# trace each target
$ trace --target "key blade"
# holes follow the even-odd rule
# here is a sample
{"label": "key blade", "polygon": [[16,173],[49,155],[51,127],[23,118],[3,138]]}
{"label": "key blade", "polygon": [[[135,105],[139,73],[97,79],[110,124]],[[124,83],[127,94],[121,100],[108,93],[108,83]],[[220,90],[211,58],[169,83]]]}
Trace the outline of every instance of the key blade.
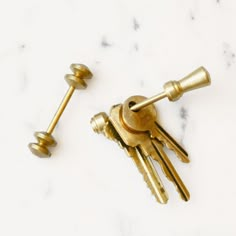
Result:
{"label": "key blade", "polygon": [[152,155],[153,159],[157,161],[160,165],[164,173],[167,177],[169,180],[173,182],[180,196],[184,201],[188,201],[190,199],[190,195],[187,189],[176,171],[174,167],[165,153],[163,149],[162,145],[159,141],[155,140],[152,140],[152,144],[155,150],[155,151]]}
{"label": "key blade", "polygon": [[166,145],[166,147],[175,152],[176,156],[183,162],[185,163],[189,163],[190,161],[189,157],[188,159],[188,154],[184,149],[184,148],[180,146],[177,142],[170,134],[165,131],[163,127],[156,122],[155,123],[155,127],[151,134],[152,138],[156,138],[160,141]]}
{"label": "key blade", "polygon": [[162,204],[166,204],[168,200],[168,196],[166,191],[149,157],[146,157],[143,153],[139,147],[133,148],[125,144],[118,133],[117,132],[109,120],[103,130],[105,136],[109,139],[114,141],[119,144],[120,147],[125,150],[126,154],[133,159],[138,169],[143,176],[144,180],[154,196],[158,202]]}
{"label": "key blade", "polygon": [[133,148],[134,152],[131,154],[134,161],[141,174],[142,174],[145,181],[158,202],[162,204],[166,204],[168,200],[168,195],[160,178],[154,167],[152,161],[151,163],[150,157],[146,157],[143,153],[140,147]]}

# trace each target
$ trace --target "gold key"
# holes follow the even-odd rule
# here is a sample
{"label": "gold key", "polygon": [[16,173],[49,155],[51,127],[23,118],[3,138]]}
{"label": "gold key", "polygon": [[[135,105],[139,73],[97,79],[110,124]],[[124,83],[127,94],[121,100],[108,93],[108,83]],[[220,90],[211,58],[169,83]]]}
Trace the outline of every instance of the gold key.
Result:
{"label": "gold key", "polygon": [[[157,161],[160,165],[167,178],[175,184],[180,195],[183,200],[187,201],[189,198],[189,194],[186,188],[168,158],[163,151],[162,144],[157,141],[150,136],[151,128],[155,125],[156,117],[156,112],[155,107],[151,105],[137,112],[132,112],[129,107],[130,101],[138,102],[142,101],[145,97],[138,96],[134,96],[125,101],[123,105],[119,105],[112,108],[110,114],[109,121],[123,141],[125,145],[134,149],[133,155],[132,156],[139,170],[141,165],[144,171],[140,171],[144,175],[144,179],[148,179],[147,184],[156,198],[158,202],[163,203],[167,203],[168,197],[160,178],[156,172],[150,159],[150,157]],[[99,115],[94,118],[99,120]],[[102,126],[102,123],[99,124]]]}
{"label": "gold key", "polygon": [[[143,151],[139,146],[135,144],[135,140],[138,140],[139,135],[134,136],[134,134],[130,134],[130,132],[122,128],[122,124],[118,122],[115,127],[111,121],[111,116],[115,119],[112,121],[114,122],[117,114],[119,117],[119,112],[122,105],[116,105],[111,110],[111,114],[109,118],[106,113],[103,112],[96,115],[91,119],[91,124],[95,132],[99,133],[103,133],[107,138],[112,140],[118,143],[120,147],[126,151],[127,155],[131,157],[138,168],[148,186],[158,202],[162,203],[166,203],[168,199],[167,193],[156,171],[150,158],[145,155]],[[126,144],[129,140],[130,137],[132,142],[131,146]],[[124,135],[122,139],[118,131]],[[147,138],[143,135],[144,140]]]}
{"label": "gold key", "polygon": [[158,124],[156,109],[152,103],[162,98],[167,97],[172,101],[177,99],[185,92],[197,88],[205,86],[210,84],[210,77],[207,71],[202,67],[201,67],[180,81],[175,81],[167,82],[164,87],[164,92],[159,95],[152,97],[148,99],[142,96],[134,96],[127,99],[124,103],[112,107],[110,113],[109,117],[104,113],[100,113],[94,116],[91,120],[91,124],[95,132],[102,133],[108,138],[117,142],[127,153],[134,161],[144,178],[148,186],[151,190],[157,201],[161,203],[167,203],[168,199],[168,196],[159,176],[154,167],[151,159],[153,159],[159,163],[164,174],[175,186],[181,197],[185,201],[189,201],[190,195],[188,191],[163,149],[163,145],[174,151],[181,161],[188,163],[189,161],[187,152]]}
{"label": "gold key", "polygon": [[[157,132],[159,131],[156,125],[157,123],[156,111],[154,106],[150,105],[142,109],[137,112],[132,112],[128,104],[138,103],[143,101],[146,97],[138,96],[133,96],[124,102],[123,106],[122,117],[123,123],[126,127],[134,132],[148,132],[148,136],[146,142],[151,142],[143,145],[141,142],[140,144],[143,148],[145,150],[146,156],[150,156],[159,163],[164,173],[168,179],[174,183],[182,199],[186,201],[189,199],[189,195],[188,191],[169,160],[163,149],[161,141],[163,140],[168,143],[169,139],[173,144],[172,149],[177,153],[181,149],[184,153],[184,157],[188,160],[186,151],[168,134],[168,139],[164,137],[164,140],[160,134],[164,133],[167,134],[162,127],[162,133]],[[159,135],[152,135],[157,133]]]}

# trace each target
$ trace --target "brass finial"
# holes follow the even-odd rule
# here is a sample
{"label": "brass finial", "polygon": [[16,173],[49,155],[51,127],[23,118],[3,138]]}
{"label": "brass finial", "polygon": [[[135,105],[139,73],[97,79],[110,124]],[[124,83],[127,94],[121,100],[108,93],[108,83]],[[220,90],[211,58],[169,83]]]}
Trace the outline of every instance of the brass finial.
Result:
{"label": "brass finial", "polygon": [[211,81],[210,76],[207,70],[203,67],[200,67],[182,79],[178,81],[170,81],[164,84],[164,91],[159,94],[149,98],[141,102],[134,105],[130,108],[133,111],[137,111],[144,107],[160,100],[166,97],[171,101],[175,101],[177,100],[186,92],[206,86],[210,85]]}

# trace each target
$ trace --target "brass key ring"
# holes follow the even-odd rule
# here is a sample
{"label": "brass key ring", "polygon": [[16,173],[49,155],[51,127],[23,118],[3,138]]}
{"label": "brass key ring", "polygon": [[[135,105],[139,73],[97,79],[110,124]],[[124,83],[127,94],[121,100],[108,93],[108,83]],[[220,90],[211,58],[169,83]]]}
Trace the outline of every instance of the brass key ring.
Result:
{"label": "brass key ring", "polygon": [[162,182],[158,174],[155,169],[151,159],[153,159],[159,163],[164,174],[175,186],[180,196],[184,201],[188,201],[190,198],[190,194],[164,151],[163,146],[165,146],[173,151],[182,162],[188,163],[189,161],[188,154],[173,137],[165,131],[157,121],[156,109],[152,103],[157,101],[166,97],[171,101],[175,101],[181,97],[183,93],[194,89],[210,85],[211,80],[208,72],[202,67],[201,67],[179,81],[173,81],[167,82],[164,86],[164,92],[161,93],[148,99],[142,96],[134,96],[127,99],[124,103],[112,107],[109,116],[102,112],[94,116],[91,120],[91,124],[94,131],[98,133],[103,133],[107,138],[116,142],[125,150],[128,156],[132,158],[138,169],[142,175],[147,185],[155,197],[157,201],[163,204],[167,203],[168,199],[168,195]]}

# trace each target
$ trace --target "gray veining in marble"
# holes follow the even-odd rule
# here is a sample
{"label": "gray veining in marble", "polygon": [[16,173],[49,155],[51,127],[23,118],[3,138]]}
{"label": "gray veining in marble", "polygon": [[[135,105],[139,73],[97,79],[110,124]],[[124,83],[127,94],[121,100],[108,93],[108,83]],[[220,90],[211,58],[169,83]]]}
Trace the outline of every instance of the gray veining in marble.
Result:
{"label": "gray veining in marble", "polygon": [[104,48],[111,47],[112,45],[112,44],[108,42],[108,41],[104,36],[101,41],[101,46]]}
{"label": "gray veining in marble", "polygon": [[[0,236],[22,235],[27,236],[49,235],[66,236],[123,235],[148,236],[156,235],[169,236],[210,236],[236,236],[235,219],[236,206],[235,169],[236,161],[234,148],[236,137],[236,92],[236,33],[235,29],[236,15],[236,0],[199,0],[179,1],[143,0],[137,1],[83,0],[56,1],[34,0],[10,1],[0,1],[0,73],[1,77],[0,102],[1,107],[0,126],[1,159],[0,172],[0,184],[1,188],[0,201]],[[120,103],[130,96],[135,95],[151,96],[159,92],[166,81],[179,79],[201,65],[208,69],[212,78],[212,85],[201,90],[190,92],[183,96],[179,102],[171,103],[167,100],[160,101],[157,105],[163,127],[182,143],[190,155],[191,164],[183,164],[171,153],[170,158],[191,193],[191,200],[187,203],[181,201],[172,185],[163,176],[160,169],[157,169],[171,197],[167,206],[157,204],[133,163],[118,146],[103,137],[93,133],[89,123],[92,116],[101,111],[109,112],[111,105]],[[34,140],[33,131],[45,129],[53,116],[68,86],[64,81],[64,75],[71,72],[68,66],[72,63],[85,63],[94,74],[94,79],[88,82],[88,89],[75,92],[54,133],[59,145],[53,150],[53,156],[49,159],[38,159],[31,155],[27,147],[28,143]]]}

